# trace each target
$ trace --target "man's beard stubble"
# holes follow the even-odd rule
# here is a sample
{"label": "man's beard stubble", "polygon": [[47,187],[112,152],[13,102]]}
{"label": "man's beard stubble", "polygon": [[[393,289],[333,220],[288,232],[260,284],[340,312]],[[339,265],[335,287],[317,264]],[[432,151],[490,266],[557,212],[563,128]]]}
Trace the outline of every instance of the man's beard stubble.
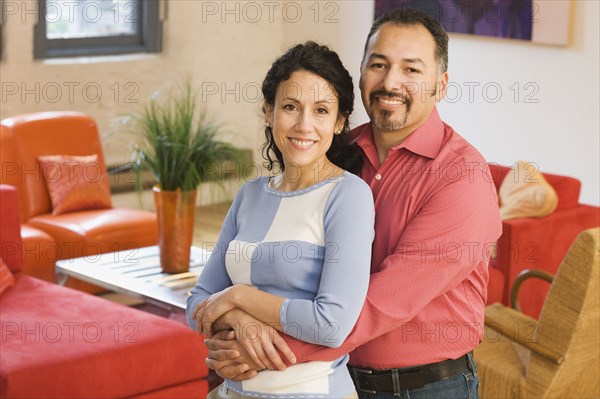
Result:
{"label": "man's beard stubble", "polygon": [[[384,90],[379,90],[371,93],[369,97],[370,107],[368,114],[372,124],[378,131],[386,131],[388,132],[398,130],[402,128],[406,125],[411,107],[412,103],[412,99],[408,96],[402,93],[388,92]],[[380,109],[376,115],[373,104],[377,101],[376,96],[382,96],[390,98],[397,98],[403,101],[406,108],[404,116],[401,120],[395,120],[391,119],[393,113],[390,111]]]}

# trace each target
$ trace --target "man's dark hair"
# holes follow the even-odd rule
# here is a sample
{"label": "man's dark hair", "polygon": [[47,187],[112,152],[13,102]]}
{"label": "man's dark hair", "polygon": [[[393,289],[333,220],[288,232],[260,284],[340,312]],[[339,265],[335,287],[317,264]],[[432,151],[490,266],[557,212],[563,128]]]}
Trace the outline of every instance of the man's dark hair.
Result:
{"label": "man's dark hair", "polygon": [[363,58],[364,63],[369,42],[371,38],[380,28],[384,23],[390,23],[401,26],[421,25],[427,29],[433,37],[436,46],[434,55],[438,64],[439,71],[442,73],[447,71],[448,65],[448,41],[449,39],[447,34],[439,22],[433,18],[417,10],[408,8],[397,8],[384,13],[375,20],[367,37],[364,49]]}
{"label": "man's dark hair", "polygon": [[[342,63],[337,53],[324,46],[308,40],[306,43],[295,45],[273,63],[262,84],[262,94],[267,105],[274,106],[277,90],[280,84],[289,79],[293,72],[303,70],[316,74],[322,78],[330,84],[337,97],[338,103],[338,112],[346,118],[344,126],[340,134],[335,134],[330,148],[326,154],[329,160],[336,165],[353,173],[359,173],[361,164],[361,159],[354,145],[349,145],[350,138],[348,117],[353,112],[354,98],[354,89],[351,76]],[[265,130],[266,141],[262,149],[263,157],[266,161],[267,170],[273,170],[275,164],[283,171],[285,167],[281,152],[276,146],[273,135],[272,127],[266,125]]]}

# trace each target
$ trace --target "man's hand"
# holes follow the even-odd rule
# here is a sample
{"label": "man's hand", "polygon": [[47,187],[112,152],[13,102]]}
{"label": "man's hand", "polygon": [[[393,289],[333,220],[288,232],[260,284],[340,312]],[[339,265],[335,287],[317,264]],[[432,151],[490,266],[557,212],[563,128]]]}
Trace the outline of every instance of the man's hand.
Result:
{"label": "man's hand", "polygon": [[284,340],[274,328],[254,318],[245,312],[237,308],[228,312],[213,324],[213,330],[233,329],[235,332],[235,336],[247,356],[261,369],[267,368],[273,370],[284,370],[288,367],[282,359],[279,352],[281,352],[290,364],[296,363],[296,358]]}
{"label": "man's hand", "polygon": [[247,354],[235,338],[234,331],[226,332],[224,330],[223,334],[216,334],[210,339],[203,341],[208,349],[208,356],[206,360],[207,366],[216,372],[220,377],[236,381],[241,381],[250,379],[255,377],[260,368]]}

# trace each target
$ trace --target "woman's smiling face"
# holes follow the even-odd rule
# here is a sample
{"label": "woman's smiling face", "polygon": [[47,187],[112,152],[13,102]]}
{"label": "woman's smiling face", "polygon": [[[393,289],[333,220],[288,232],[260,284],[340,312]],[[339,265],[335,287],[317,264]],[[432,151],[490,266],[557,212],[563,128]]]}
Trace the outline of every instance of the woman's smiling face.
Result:
{"label": "woman's smiling face", "polygon": [[304,70],[297,70],[291,74],[289,79],[283,82],[278,86],[274,105],[265,104],[267,122],[271,124],[275,143],[281,152],[286,169],[290,166],[303,169],[328,163],[326,153],[331,145],[334,133],[342,130],[345,118],[338,113],[338,98],[331,84],[317,74]]}

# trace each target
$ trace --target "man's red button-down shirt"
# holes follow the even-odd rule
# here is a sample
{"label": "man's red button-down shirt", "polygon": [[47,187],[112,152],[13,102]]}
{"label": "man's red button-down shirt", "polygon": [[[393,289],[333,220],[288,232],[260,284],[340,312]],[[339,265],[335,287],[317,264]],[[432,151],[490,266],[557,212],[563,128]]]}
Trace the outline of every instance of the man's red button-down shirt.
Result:
{"label": "man's red button-down shirt", "polygon": [[482,338],[488,276],[489,250],[502,233],[496,192],[486,162],[476,149],[440,119],[435,108],[426,123],[413,132],[399,145],[390,149],[385,161],[380,165],[370,123],[357,127],[358,144],[365,153],[361,176],[370,186],[374,196],[376,216],[370,283],[366,301],[354,330],[339,348],[326,348],[294,341],[289,344],[300,362],[310,360],[329,360],[351,351],[350,364],[369,368],[384,369],[426,364],[459,357],[472,350]]}

